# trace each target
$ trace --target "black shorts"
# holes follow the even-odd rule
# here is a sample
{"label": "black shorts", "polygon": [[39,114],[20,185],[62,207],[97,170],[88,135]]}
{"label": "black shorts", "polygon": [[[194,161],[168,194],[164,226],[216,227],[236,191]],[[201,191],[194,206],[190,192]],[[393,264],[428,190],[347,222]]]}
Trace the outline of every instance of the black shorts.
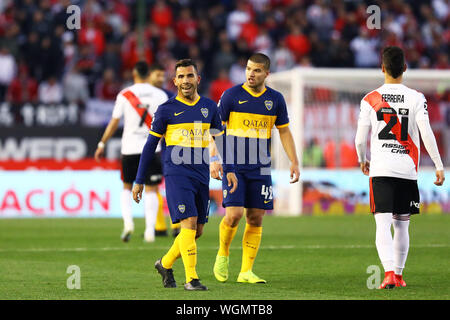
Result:
{"label": "black shorts", "polygon": [[[122,155],[121,158],[122,167],[121,168],[121,178],[124,183],[132,183],[135,181],[138,169],[140,157],[140,154],[136,154],[132,155]],[[163,175],[162,172],[161,157],[160,153],[156,153],[150,165],[148,175],[145,181],[145,185],[157,185],[161,183]]]}
{"label": "black shorts", "polygon": [[392,177],[371,177],[369,181],[370,185],[370,207],[372,213],[382,213],[405,214],[419,214],[420,198],[417,180],[404,179]]}

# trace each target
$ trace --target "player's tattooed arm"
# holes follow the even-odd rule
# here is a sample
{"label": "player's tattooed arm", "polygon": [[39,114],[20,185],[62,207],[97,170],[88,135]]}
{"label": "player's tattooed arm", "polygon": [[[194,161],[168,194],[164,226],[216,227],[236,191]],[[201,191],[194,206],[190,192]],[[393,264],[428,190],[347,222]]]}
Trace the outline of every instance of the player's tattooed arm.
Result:
{"label": "player's tattooed arm", "polygon": [[214,139],[211,135],[210,140],[209,148],[210,156],[210,173],[211,177],[218,180],[222,180],[223,174],[223,168],[221,162],[220,164],[220,159],[216,144],[215,143]]}

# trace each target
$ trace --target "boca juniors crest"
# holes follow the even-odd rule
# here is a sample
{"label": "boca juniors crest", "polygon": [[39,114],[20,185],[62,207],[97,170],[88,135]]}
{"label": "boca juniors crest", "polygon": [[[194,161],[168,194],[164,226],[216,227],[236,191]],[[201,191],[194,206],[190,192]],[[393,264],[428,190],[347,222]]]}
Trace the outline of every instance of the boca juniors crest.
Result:
{"label": "boca juniors crest", "polygon": [[270,111],[272,109],[273,105],[273,101],[269,100],[265,100],[264,103],[267,109],[268,110]]}
{"label": "boca juniors crest", "polygon": [[208,117],[208,109],[206,108],[201,108],[201,112],[205,119],[206,118]]}
{"label": "boca juniors crest", "polygon": [[178,208],[181,213],[184,213],[185,211],[185,205],[183,204],[181,205],[179,205]]}

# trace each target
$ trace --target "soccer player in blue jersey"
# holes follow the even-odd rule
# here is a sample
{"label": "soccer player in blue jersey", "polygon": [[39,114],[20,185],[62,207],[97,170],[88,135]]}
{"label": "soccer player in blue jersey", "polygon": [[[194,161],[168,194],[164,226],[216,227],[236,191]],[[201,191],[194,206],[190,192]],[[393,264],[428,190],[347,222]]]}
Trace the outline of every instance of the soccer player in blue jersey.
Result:
{"label": "soccer player in blue jersey", "polygon": [[[209,201],[209,154],[208,150],[210,135],[220,136],[223,132],[221,120],[216,104],[212,100],[199,96],[197,89],[200,79],[195,62],[189,59],[185,59],[176,62],[174,83],[178,90],[177,95],[160,105],[154,116],[148,139],[144,147],[140,160],[139,167],[133,190],[133,198],[137,203],[141,200],[146,173],[153,157],[160,138],[165,137],[166,147],[163,158],[163,172],[165,179],[167,201],[171,217],[173,223],[181,222],[181,230],[167,254],[155,262],[155,267],[162,277],[164,287],[169,288],[176,287],[172,267],[175,261],[181,256],[185,268],[186,282],[184,286],[185,290],[207,290],[206,286],[202,285],[196,272],[197,254],[196,240],[202,233],[204,225],[208,221]],[[233,172],[226,175],[230,185],[230,192],[233,193],[237,186],[237,181]]]}
{"label": "soccer player in blue jersey", "polygon": [[[256,53],[249,58],[246,68],[246,82],[226,90],[223,94],[219,103],[219,108],[223,122],[226,123],[226,152],[223,166],[217,161],[211,162],[210,172],[213,178],[220,179],[221,174],[227,174],[230,170],[234,171],[239,182],[237,189],[234,193],[230,193],[230,187],[223,180],[223,205],[226,209],[226,214],[221,222],[219,235],[220,245],[213,271],[217,280],[224,283],[228,278],[229,252],[231,243],[236,232],[240,220],[245,212],[246,218],[246,225],[242,242],[242,263],[237,282],[244,283],[265,283],[266,281],[254,274],[252,270],[262,237],[262,222],[265,211],[273,209],[270,151],[271,128],[275,125],[279,132],[282,144],[291,164],[290,169],[291,183],[298,182],[300,173],[299,165],[293,138],[289,128],[289,120],[285,100],[280,93],[266,86],[265,81],[270,71],[270,59],[264,54]],[[211,160],[217,160],[217,156],[212,149],[211,154]]]}

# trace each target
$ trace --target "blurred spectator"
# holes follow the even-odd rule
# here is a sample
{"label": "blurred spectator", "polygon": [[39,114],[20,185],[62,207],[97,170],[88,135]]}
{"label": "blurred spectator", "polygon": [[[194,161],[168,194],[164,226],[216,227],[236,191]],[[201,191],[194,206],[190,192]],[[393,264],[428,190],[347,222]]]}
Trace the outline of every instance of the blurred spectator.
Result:
{"label": "blurred spectator", "polygon": [[228,15],[227,22],[227,34],[229,39],[233,41],[237,39],[241,33],[243,24],[247,23],[252,19],[247,9],[246,5],[244,1],[237,1],[237,7]]}
{"label": "blurred spectator", "polygon": [[290,33],[286,36],[285,41],[286,41],[286,45],[293,54],[297,62],[300,60],[302,56],[308,54],[311,48],[310,42],[307,36],[303,34],[301,28],[297,26],[293,26],[290,31]]}
{"label": "blurred spectator", "polygon": [[260,30],[258,25],[253,21],[248,21],[250,22],[243,23],[241,27],[241,31],[239,35],[239,38],[245,40],[246,43],[249,48],[254,48],[255,46],[255,41],[258,35]]}
{"label": "blurred spectator", "polygon": [[107,68],[113,69],[116,75],[120,74],[120,73],[122,69],[122,61],[120,55],[120,45],[115,43],[107,43],[104,55],[103,54],[101,63],[102,67],[102,70],[109,69]]}
{"label": "blurred spectator", "polygon": [[40,58],[38,64],[40,67],[40,73],[38,73],[37,77],[39,80],[46,79],[51,76],[61,76],[63,71],[64,65],[64,56],[61,48],[56,42],[56,41],[49,36],[45,36],[41,42],[41,46],[39,56]]}
{"label": "blurred spectator", "polygon": [[236,84],[234,85],[240,84],[246,81],[245,68],[246,70],[247,61],[247,57],[242,56],[238,58],[238,60],[231,67],[229,73],[229,77],[232,83]]}
{"label": "blurred spectator", "polygon": [[294,67],[295,63],[295,59],[291,51],[287,48],[286,43],[284,40],[279,40],[278,45],[277,45],[273,55],[271,58],[271,63],[273,71],[276,72],[288,70]]}
{"label": "blurred spectator", "polygon": [[217,51],[213,58],[213,68],[214,70],[217,74],[213,74],[215,78],[218,74],[218,71],[223,69],[228,70],[230,69],[233,64],[236,60],[236,58],[234,54],[233,55],[232,47],[231,43],[227,41],[221,43],[220,50]]}
{"label": "blurred spectator", "polygon": [[188,8],[183,8],[180,13],[179,17],[175,23],[175,30],[177,38],[186,45],[190,45],[195,43],[197,38],[197,28],[198,24],[196,20],[193,19],[191,10]]}
{"label": "blurred spectator", "polygon": [[228,73],[226,69],[221,69],[219,72],[219,77],[211,82],[210,88],[209,91],[209,96],[213,101],[218,102],[224,91],[230,88],[234,85],[230,80],[228,76]]}
{"label": "blurred spectator", "polygon": [[164,0],[157,0],[155,5],[154,6],[151,11],[150,21],[152,21],[160,28],[166,28],[172,25],[173,23],[173,18],[172,9],[166,4]]}
{"label": "blurred spectator", "polygon": [[30,77],[27,68],[25,64],[21,64],[18,69],[18,73],[17,77],[13,79],[8,89],[7,100],[13,104],[22,104],[28,102],[34,103],[38,101],[38,83],[34,78]]}
{"label": "blurred spectator", "polygon": [[259,52],[264,54],[268,56],[271,56],[271,54],[273,46],[273,41],[268,33],[267,28],[263,27],[258,28],[258,33],[255,39],[254,44],[254,48],[256,52]]}
{"label": "blurred spectator", "polygon": [[361,27],[360,31],[359,36],[353,39],[350,44],[350,47],[353,52],[355,56],[355,66],[363,68],[373,68],[379,66],[378,40],[369,38],[369,32],[365,27]]}
{"label": "blurred spectator", "polygon": [[333,14],[329,5],[326,1],[322,0],[315,0],[313,4],[308,7],[306,14],[307,19],[311,24],[314,28],[318,34],[320,41],[328,41],[331,35],[331,31],[333,30],[335,20]]}
{"label": "blurred spectator", "polygon": [[95,25],[93,21],[87,21],[86,26],[83,26],[79,32],[79,44],[83,46],[84,45],[89,45],[93,46],[95,55],[100,57],[103,53],[105,48],[105,42],[104,35]]}
{"label": "blurred spectator", "polygon": [[0,101],[3,101],[8,88],[15,75],[16,69],[16,63],[14,58],[6,47],[0,47],[0,71],[1,69],[0,76]]}
{"label": "blurred spectator", "polygon": [[114,101],[121,89],[120,83],[115,79],[117,79],[114,73],[114,70],[109,68],[104,71],[102,80],[97,84],[96,89],[96,97],[103,100],[109,100]]}
{"label": "blurred spectator", "polygon": [[63,94],[63,90],[62,86],[58,82],[55,76],[51,75],[48,79],[40,84],[38,89],[38,93],[40,102],[47,104],[62,103],[64,95]]}
{"label": "blurred spectator", "polygon": [[35,31],[31,31],[28,35],[27,40],[24,44],[21,49],[23,59],[27,63],[30,75],[36,78],[40,77],[40,71],[41,67],[39,62],[40,60],[40,54],[41,52],[40,47],[40,43],[39,34]]}
{"label": "blurred spectator", "polygon": [[74,66],[65,76],[63,80],[63,84],[65,99],[69,102],[74,102],[78,103],[80,102],[84,103],[88,101],[89,95],[88,82],[85,76],[79,72],[78,67]]}

